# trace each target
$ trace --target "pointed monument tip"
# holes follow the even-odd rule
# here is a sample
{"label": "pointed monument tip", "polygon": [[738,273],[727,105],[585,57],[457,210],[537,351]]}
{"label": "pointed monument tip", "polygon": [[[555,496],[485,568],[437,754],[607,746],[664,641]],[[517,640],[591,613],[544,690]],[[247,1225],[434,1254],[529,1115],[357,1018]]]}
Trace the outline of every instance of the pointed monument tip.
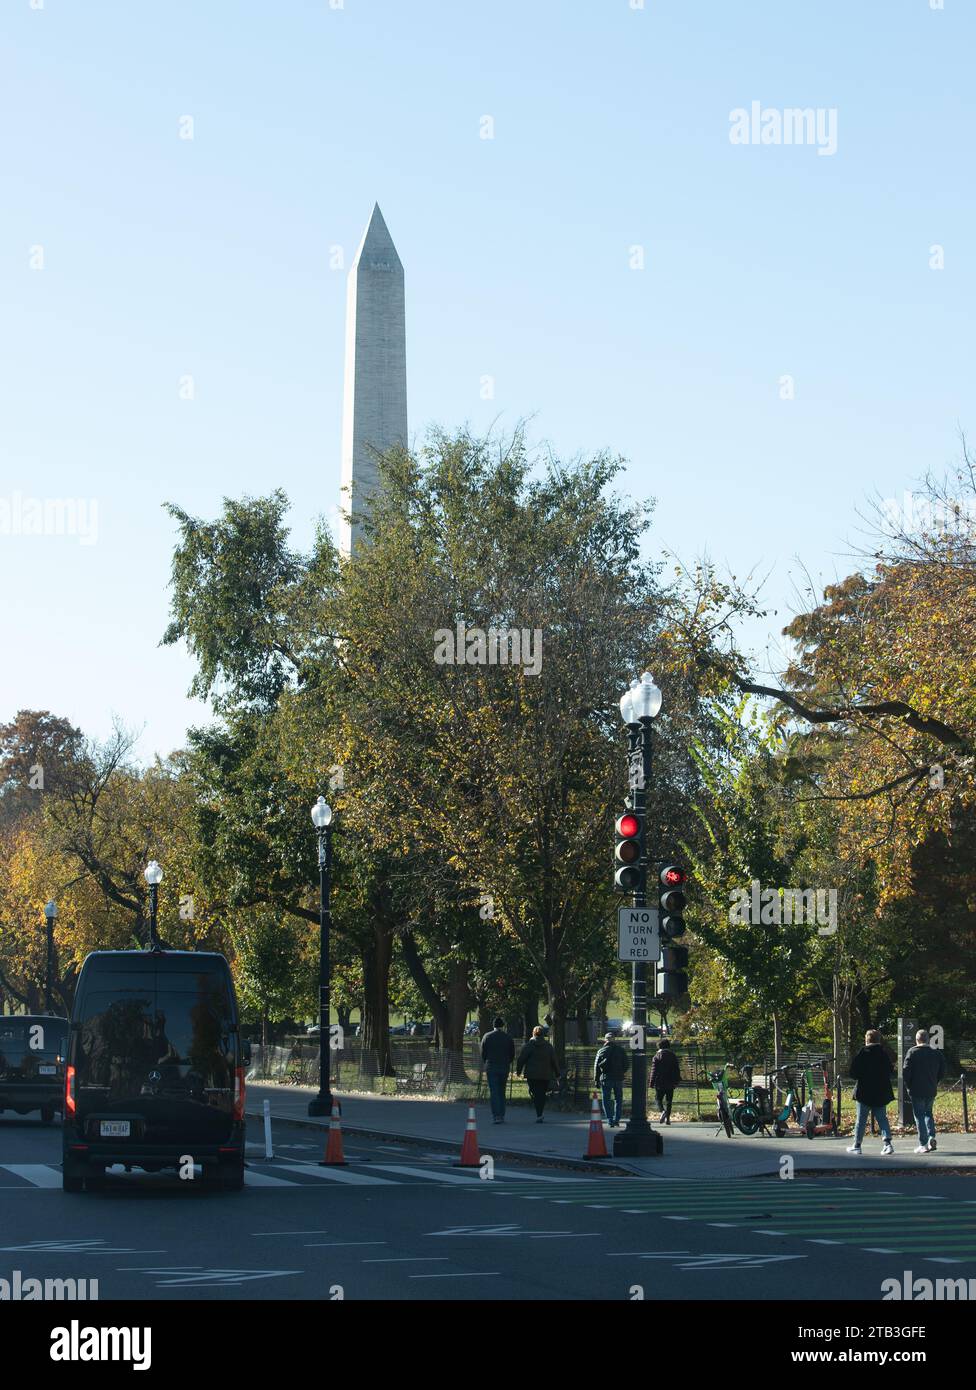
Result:
{"label": "pointed monument tip", "polygon": [[377,200],[374,206],[356,254],[354,267],[364,262],[376,262],[378,267],[392,265],[402,268],[396,249]]}

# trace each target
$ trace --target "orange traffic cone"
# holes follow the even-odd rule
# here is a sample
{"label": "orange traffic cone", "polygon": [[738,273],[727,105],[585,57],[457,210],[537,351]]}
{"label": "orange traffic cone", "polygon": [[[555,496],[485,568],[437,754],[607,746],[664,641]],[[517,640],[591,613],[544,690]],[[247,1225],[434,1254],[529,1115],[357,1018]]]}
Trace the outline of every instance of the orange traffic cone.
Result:
{"label": "orange traffic cone", "polygon": [[584,1159],[592,1159],[609,1157],[604,1136],[598,1093],[594,1090],[592,1101],[587,1151],[583,1154]]}
{"label": "orange traffic cone", "polygon": [[340,1115],[338,1102],[334,1101],[329,1124],[328,1136],[324,1159],[320,1161],[319,1166],[347,1166],[344,1156],[342,1140]]}
{"label": "orange traffic cone", "polygon": [[461,1151],[460,1161],[453,1166],[480,1168],[480,1157],[476,1129],[475,1108],[472,1104],[468,1110],[468,1114]]}

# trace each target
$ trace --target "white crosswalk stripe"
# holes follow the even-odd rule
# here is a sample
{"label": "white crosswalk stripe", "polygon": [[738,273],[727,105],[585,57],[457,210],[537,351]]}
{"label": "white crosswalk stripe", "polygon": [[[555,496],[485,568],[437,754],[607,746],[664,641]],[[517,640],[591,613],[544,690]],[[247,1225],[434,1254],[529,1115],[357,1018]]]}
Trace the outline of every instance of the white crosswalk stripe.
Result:
{"label": "white crosswalk stripe", "polygon": [[61,1186],[61,1173],[59,1168],[42,1164],[4,1164],[2,1169],[22,1178],[32,1186],[39,1188],[52,1188]]}
{"label": "white crosswalk stripe", "polygon": [[297,1172],[309,1177],[357,1186],[380,1185],[395,1185],[388,1179],[374,1177],[368,1174],[356,1172],[351,1169],[332,1167],[321,1167],[316,1164],[309,1164],[289,1161],[286,1167],[282,1167],[281,1172]]}
{"label": "white crosswalk stripe", "polygon": [[[308,1179],[356,1187],[396,1186],[418,1181],[454,1185],[482,1185],[478,1168],[462,1172],[441,1171],[405,1165],[370,1163],[370,1172],[361,1171],[354,1163],[347,1167],[321,1167],[317,1163],[285,1160],[271,1170],[251,1159],[245,1170],[245,1186],[252,1189],[289,1188],[297,1190],[314,1186]],[[60,1164],[0,1164],[0,1191],[60,1190],[63,1184]],[[512,1179],[537,1182],[563,1182],[562,1178],[518,1171],[500,1171],[496,1169],[496,1178],[504,1182]],[[122,1180],[132,1183],[139,1182],[143,1175],[138,1171]],[[124,1176],[110,1170],[107,1176],[110,1180]],[[374,1175],[376,1171],[397,1176],[385,1177]],[[11,1175],[13,1181],[3,1181],[6,1174]]]}

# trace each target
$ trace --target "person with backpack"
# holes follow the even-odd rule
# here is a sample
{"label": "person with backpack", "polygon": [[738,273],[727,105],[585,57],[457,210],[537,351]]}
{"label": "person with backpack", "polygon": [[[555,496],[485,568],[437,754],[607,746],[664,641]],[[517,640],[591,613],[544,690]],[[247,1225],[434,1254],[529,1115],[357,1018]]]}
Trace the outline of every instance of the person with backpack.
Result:
{"label": "person with backpack", "polygon": [[887,1114],[887,1106],[894,1098],[891,1081],[894,1071],[890,1058],[886,1051],[879,1030],[871,1029],[865,1033],[865,1045],[852,1060],[850,1071],[856,1082],[853,1097],[857,1104],[857,1116],[854,1142],[846,1151],[860,1156],[862,1141],[869,1116],[874,1116],[882,1135],[882,1157],[893,1154],[892,1136]]}
{"label": "person with backpack", "polygon": [[532,1031],[532,1036],[521,1049],[516,1065],[517,1075],[525,1075],[536,1112],[537,1123],[542,1123],[546,1097],[552,1081],[557,1080],[560,1074],[555,1051],[551,1044],[544,1038],[542,1026],[536,1025]]}
{"label": "person with backpack", "polygon": [[939,1082],[946,1073],[945,1057],[941,1049],[931,1047],[926,1029],[920,1029],[916,1034],[916,1046],[910,1049],[905,1057],[902,1073],[904,1083],[910,1097],[918,1135],[918,1145],[914,1148],[915,1153],[935,1152],[937,1147],[932,1109]]}
{"label": "person with backpack", "polygon": [[654,1088],[660,1113],[660,1122],[669,1126],[675,1088],[681,1081],[680,1061],[672,1049],[669,1039],[661,1037],[659,1047],[652,1059],[649,1077],[650,1085]]}
{"label": "person with backpack", "polygon": [[481,1044],[481,1057],[485,1067],[493,1120],[496,1124],[504,1122],[506,1105],[505,1090],[509,1072],[515,1056],[514,1041],[504,1028],[504,1021],[500,1016],[493,1020],[493,1029],[484,1035]]}
{"label": "person with backpack", "polygon": [[616,1042],[613,1033],[608,1032],[605,1036],[603,1045],[597,1052],[594,1063],[594,1085],[601,1089],[604,1115],[610,1128],[619,1127],[623,1104],[623,1082],[629,1068],[629,1060],[626,1050]]}

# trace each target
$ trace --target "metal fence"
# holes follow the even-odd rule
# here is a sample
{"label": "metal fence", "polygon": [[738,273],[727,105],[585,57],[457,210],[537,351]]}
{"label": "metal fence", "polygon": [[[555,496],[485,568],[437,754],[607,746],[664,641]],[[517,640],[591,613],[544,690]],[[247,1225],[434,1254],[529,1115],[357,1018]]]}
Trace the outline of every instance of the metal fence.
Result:
{"label": "metal fence", "polygon": [[[429,1039],[391,1038],[392,1075],[380,1074],[378,1055],[364,1048],[360,1039],[346,1035],[342,1048],[331,1052],[331,1083],[338,1089],[353,1092],[477,1101],[487,1100],[487,1085],[480,1057],[480,1041],[474,1037],[466,1040],[462,1051],[451,1052],[433,1046]],[[681,1067],[682,1079],[675,1092],[673,1114],[678,1118],[711,1120],[715,1114],[715,1093],[708,1074],[727,1066],[727,1087],[733,1094],[746,1084],[742,1061],[730,1063],[726,1053],[677,1043],[673,1048]],[[312,1086],[319,1083],[319,1046],[316,1040],[298,1036],[264,1050],[252,1043],[251,1079]],[[554,1099],[562,1108],[586,1110],[593,1088],[593,1063],[599,1045],[571,1045],[565,1049],[565,1070]],[[939,1094],[936,1113],[939,1122],[959,1120],[964,1130],[969,1133],[968,1087],[965,1073],[956,1081],[946,1081]],[[807,1048],[784,1054],[780,1064],[791,1072],[801,1106],[806,1098],[806,1070],[824,1060],[824,1051]],[[849,1082],[839,1075],[828,1057],[832,1091],[838,1116],[853,1110]],[[766,1085],[774,1072],[773,1058],[759,1056],[751,1064],[755,1082]],[[529,1101],[528,1085],[511,1069],[507,1094],[513,1102]]]}

